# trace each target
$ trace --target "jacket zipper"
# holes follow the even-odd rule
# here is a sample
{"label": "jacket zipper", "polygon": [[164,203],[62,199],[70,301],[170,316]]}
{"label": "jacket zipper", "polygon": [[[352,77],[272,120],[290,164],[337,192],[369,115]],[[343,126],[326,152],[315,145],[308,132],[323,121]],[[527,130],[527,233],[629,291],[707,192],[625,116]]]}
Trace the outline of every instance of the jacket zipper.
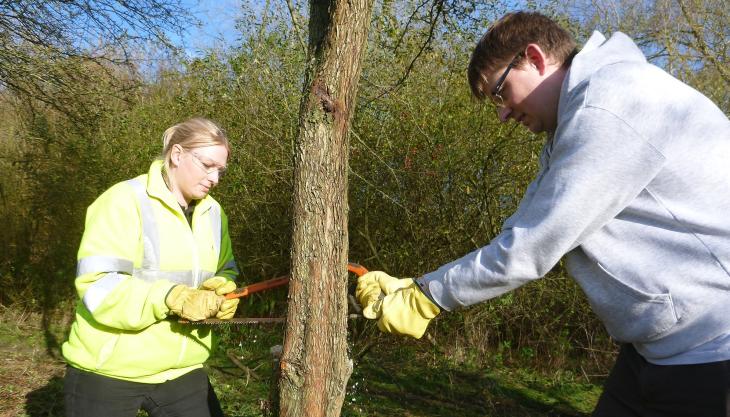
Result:
{"label": "jacket zipper", "polygon": [[[194,213],[190,224],[187,223],[184,213],[182,213],[184,221],[188,229],[192,252],[192,260],[193,266],[192,270],[193,288],[198,288],[199,284],[200,269],[199,266],[199,255],[192,226],[195,224],[195,213]],[[183,337],[180,353],[176,362],[176,366],[180,364],[186,352],[188,341],[188,336],[181,334],[182,339]]]}

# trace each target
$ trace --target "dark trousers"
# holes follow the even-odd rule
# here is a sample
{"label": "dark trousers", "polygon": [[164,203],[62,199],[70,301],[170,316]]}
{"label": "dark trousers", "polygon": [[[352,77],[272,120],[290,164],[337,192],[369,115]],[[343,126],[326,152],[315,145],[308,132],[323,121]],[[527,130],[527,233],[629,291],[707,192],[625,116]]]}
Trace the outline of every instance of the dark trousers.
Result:
{"label": "dark trousers", "polygon": [[120,380],[80,370],[69,366],[66,372],[64,383],[64,396],[66,417],[135,417],[140,409],[145,410],[152,417],[224,417],[216,395],[205,372],[199,368],[175,379],[159,384],[145,384]]}
{"label": "dark trousers", "polygon": [[616,362],[606,382],[603,392],[592,417],[730,417],[730,361],[688,365],[655,365],[648,362],[639,354],[631,344],[622,346]]}

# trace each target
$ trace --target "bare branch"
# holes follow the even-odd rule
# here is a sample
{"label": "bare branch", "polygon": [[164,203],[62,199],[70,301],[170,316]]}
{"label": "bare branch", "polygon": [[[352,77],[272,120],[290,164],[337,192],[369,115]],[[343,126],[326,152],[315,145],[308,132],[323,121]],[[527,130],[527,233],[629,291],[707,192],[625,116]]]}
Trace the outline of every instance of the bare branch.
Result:
{"label": "bare branch", "polygon": [[4,87],[15,94],[31,97],[75,118],[99,113],[97,97],[110,95],[123,98],[133,84],[129,75],[137,72],[133,51],[148,49],[150,43],[175,50],[165,33],[182,34],[193,20],[183,7],[181,0],[59,0],[51,1],[15,0],[0,2],[0,88]]}
{"label": "bare branch", "polygon": [[366,101],[365,105],[379,99],[386,95],[395,91],[403,85],[409,76],[417,61],[428,47],[429,48],[434,38],[438,22],[444,11],[444,0],[433,0],[429,14],[429,23],[428,34],[415,56],[411,60],[404,73],[395,83],[370,100]]}
{"label": "bare branch", "polygon": [[703,35],[702,31],[690,12],[684,0],[677,0],[683,15],[687,22],[693,36],[697,43],[696,46],[702,54],[704,58],[710,61],[715,67],[725,82],[730,84],[730,72],[725,64],[718,61],[716,54],[711,51],[706,40]]}
{"label": "bare branch", "polygon": [[307,52],[307,46],[302,34],[302,30],[297,19],[294,6],[291,0],[286,0],[286,2],[291,18],[293,29],[296,35],[303,52]]}

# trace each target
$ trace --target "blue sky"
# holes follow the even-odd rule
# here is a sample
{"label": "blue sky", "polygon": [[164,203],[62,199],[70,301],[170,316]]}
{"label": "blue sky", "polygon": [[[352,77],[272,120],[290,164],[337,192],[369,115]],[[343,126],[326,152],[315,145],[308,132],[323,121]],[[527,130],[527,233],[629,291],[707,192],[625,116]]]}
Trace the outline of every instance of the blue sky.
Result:
{"label": "blue sky", "polygon": [[241,2],[247,0],[183,0],[183,3],[194,16],[203,24],[199,27],[191,28],[188,33],[181,39],[173,37],[174,42],[180,44],[184,43],[186,52],[189,57],[199,55],[201,51],[213,47],[223,48],[235,44],[239,35],[235,27],[236,19],[241,15]]}

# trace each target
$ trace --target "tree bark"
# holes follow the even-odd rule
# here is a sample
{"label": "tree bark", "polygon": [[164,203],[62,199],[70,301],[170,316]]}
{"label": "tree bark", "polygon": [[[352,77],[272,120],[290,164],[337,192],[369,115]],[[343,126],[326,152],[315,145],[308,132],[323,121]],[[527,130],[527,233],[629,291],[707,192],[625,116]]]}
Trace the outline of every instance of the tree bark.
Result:
{"label": "tree bark", "polygon": [[373,0],[336,0],[324,1],[310,0],[308,61],[300,110],[299,127],[294,158],[293,226],[288,314],[281,365],[279,414],[284,417],[298,417],[339,416],[345,396],[347,383],[352,372],[352,360],[348,357],[347,334],[347,274],[346,265],[348,257],[347,179],[349,146],[348,129],[354,108],[360,70],[372,13]]}

